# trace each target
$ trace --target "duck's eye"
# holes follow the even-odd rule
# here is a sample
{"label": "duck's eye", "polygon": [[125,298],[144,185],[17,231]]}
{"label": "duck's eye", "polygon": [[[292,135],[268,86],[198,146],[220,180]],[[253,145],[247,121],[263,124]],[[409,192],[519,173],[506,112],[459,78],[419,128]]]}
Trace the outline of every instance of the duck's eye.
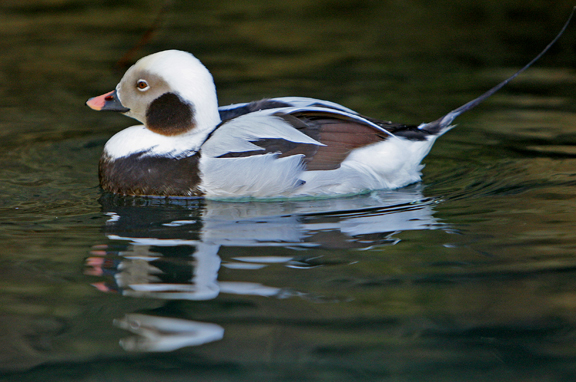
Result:
{"label": "duck's eye", "polygon": [[137,81],[136,86],[139,91],[145,91],[149,89],[149,85],[146,80],[141,79]]}

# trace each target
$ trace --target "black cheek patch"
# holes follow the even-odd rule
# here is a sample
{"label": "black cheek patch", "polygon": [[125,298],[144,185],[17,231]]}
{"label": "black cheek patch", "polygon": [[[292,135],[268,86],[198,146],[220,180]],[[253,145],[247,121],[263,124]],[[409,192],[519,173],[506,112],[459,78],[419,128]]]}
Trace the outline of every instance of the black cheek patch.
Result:
{"label": "black cheek patch", "polygon": [[193,106],[187,103],[174,93],[166,93],[156,99],[150,104],[146,113],[146,124],[149,129],[159,134],[171,136],[180,134],[188,131],[195,127],[194,114],[194,110]]}

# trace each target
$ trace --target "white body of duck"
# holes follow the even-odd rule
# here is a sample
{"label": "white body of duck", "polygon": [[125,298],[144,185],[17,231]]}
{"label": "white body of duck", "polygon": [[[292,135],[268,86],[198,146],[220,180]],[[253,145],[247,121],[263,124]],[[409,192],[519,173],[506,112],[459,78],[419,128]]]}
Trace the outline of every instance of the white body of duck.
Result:
{"label": "white body of duck", "polygon": [[375,189],[392,189],[402,187],[420,180],[421,161],[427,155],[436,139],[451,128],[451,124],[456,117],[486,99],[538,59],[560,36],[563,30],[540,55],[511,77],[477,98],[431,123],[412,126],[370,119],[336,103],[308,98],[290,97],[270,99],[218,108],[215,86],[211,75],[202,63],[189,53],[173,50],[156,53],[141,59],[127,71],[114,91],[91,99],[87,103],[92,109],[119,111],[144,123],[126,129],[113,136],[105,145],[99,168],[100,184],[105,191],[126,195],[223,198],[252,197],[256,198],[301,197],[352,194]]}

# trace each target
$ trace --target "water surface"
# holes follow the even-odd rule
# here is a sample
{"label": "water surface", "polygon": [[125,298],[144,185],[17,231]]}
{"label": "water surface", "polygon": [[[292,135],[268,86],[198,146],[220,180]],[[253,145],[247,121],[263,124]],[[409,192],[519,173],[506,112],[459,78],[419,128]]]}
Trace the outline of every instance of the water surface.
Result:
{"label": "water surface", "polygon": [[423,181],[404,189],[333,199],[263,202],[172,201],[108,196],[99,191],[96,168],[104,143],[111,135],[134,122],[122,116],[93,112],[84,106],[85,99],[112,89],[124,72],[116,63],[135,45],[161,12],[161,21],[150,39],[126,61],[163,49],[176,48],[194,52],[214,74],[221,104],[278,96],[302,95],[340,102],[367,115],[411,124],[435,119],[501,81],[536,55],[558,31],[574,4],[565,1],[435,2],[405,1],[311,1],[167,2],[141,2],[40,1],[4,1],[0,7],[0,284],[0,379],[19,381],[137,380],[294,381],[436,381],[568,381],[576,378],[576,277],[574,200],[576,140],[574,25],[539,63],[483,105],[457,120],[459,126],[439,140],[426,160]]}

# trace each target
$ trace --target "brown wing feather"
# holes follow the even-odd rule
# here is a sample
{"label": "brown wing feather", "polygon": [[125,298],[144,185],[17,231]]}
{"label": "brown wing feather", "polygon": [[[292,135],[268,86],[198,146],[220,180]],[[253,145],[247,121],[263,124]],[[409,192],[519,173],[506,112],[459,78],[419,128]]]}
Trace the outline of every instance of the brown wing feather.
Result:
{"label": "brown wing feather", "polygon": [[[265,138],[251,142],[263,149],[259,150],[240,152],[230,152],[220,156],[221,158],[241,157],[271,153],[277,153],[279,157],[286,157],[296,155],[303,155],[303,162],[307,170],[330,170],[337,169],[346,158],[352,150],[386,140],[390,135],[367,123],[363,123],[355,118],[344,115],[327,112],[308,111],[289,114],[281,112],[273,114],[325,146],[320,146],[312,144],[297,143],[282,139]],[[407,128],[405,125],[395,124],[385,121],[371,121],[384,128],[401,130]]]}
{"label": "brown wing feather", "polygon": [[326,146],[320,146],[314,156],[307,161],[306,166],[308,170],[329,170],[339,168],[342,163],[353,149],[366,146],[386,139],[382,135],[370,126],[350,121],[344,121],[332,119],[319,119],[310,122],[316,124],[319,131],[318,141]]}

